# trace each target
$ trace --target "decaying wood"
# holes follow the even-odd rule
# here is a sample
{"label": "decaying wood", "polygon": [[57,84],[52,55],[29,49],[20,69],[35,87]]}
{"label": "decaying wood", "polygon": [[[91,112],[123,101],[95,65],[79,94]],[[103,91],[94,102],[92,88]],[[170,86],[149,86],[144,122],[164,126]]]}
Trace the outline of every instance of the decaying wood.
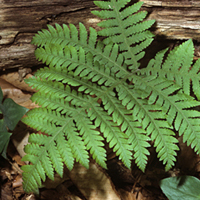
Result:
{"label": "decaying wood", "polygon": [[[38,0],[28,1],[12,0],[6,1],[0,0],[0,70],[4,70],[9,68],[28,67],[38,66],[39,62],[35,60],[34,53],[35,46],[30,44],[32,38],[35,33],[43,28],[47,28],[47,24],[53,24],[57,23],[61,24],[65,23],[66,24],[72,23],[78,25],[79,22],[85,23],[86,27],[92,26],[96,28],[96,24],[99,20],[98,18],[90,13],[91,9],[97,9],[91,0],[53,0],[55,1],[47,0],[40,1]],[[156,19],[156,23],[154,26],[154,33],[159,36],[163,36],[167,39],[187,39],[192,38],[200,42],[200,4],[199,0],[147,0],[143,0],[144,2],[143,9],[149,12],[148,19]]]}
{"label": "decaying wood", "polygon": [[[65,24],[72,23],[86,19],[94,18],[90,13],[90,9],[94,6],[93,2],[88,0],[55,0],[53,1],[49,0],[39,1],[41,0],[27,1],[19,1],[14,0],[6,1],[0,0],[0,70],[9,68],[22,67],[31,67],[40,63],[35,60],[34,53],[35,46],[30,44],[32,38],[35,33],[43,28],[47,28],[47,24],[51,24],[58,23],[60,24],[67,23]],[[91,19],[87,24],[94,23]]]}
{"label": "decaying wood", "polygon": [[163,36],[169,39],[189,39],[191,38],[195,40],[200,41],[200,1],[198,0],[161,0],[163,1],[155,0],[142,0],[145,2],[144,3],[143,7],[147,7],[145,8],[150,12],[149,19],[156,19],[156,28],[154,33],[157,35]]}

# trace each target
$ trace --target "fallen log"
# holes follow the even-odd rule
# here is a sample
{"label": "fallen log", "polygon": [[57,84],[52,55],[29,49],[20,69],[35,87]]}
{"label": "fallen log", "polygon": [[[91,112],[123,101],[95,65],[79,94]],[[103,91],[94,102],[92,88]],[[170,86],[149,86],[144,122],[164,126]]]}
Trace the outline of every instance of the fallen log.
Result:
{"label": "fallen log", "polygon": [[[72,23],[76,25],[81,21],[87,28],[91,26],[97,28],[96,23],[100,21],[97,17],[91,14],[91,10],[97,9],[92,0],[76,0],[72,1],[68,0],[58,0],[52,1],[48,0],[38,1],[40,0],[28,1],[20,1],[10,0],[8,1],[0,1],[0,71],[12,68],[27,67],[31,67],[39,65],[39,63],[35,58],[34,54],[35,46],[30,43],[32,38],[35,33],[43,28],[47,28],[47,24],[51,24],[53,25],[56,23],[63,24],[63,23],[67,24]],[[169,39],[177,39],[182,40],[192,38],[198,42],[200,39],[200,2],[197,0],[189,1],[191,0],[176,0],[172,1],[168,0],[144,0],[143,10],[147,10],[149,12],[148,19],[156,19],[156,22],[152,30],[156,35],[164,40]],[[131,1],[133,4],[135,1]]]}

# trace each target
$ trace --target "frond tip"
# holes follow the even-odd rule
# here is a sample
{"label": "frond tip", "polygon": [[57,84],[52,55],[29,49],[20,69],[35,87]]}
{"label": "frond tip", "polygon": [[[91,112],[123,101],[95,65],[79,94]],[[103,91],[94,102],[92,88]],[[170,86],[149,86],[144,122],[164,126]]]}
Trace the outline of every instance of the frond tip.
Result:
{"label": "frond tip", "polygon": [[125,63],[129,65],[129,69],[136,70],[139,66],[139,61],[144,55],[144,49],[149,46],[152,41],[153,41],[152,37],[154,36],[148,29],[154,24],[155,20],[144,21],[145,17],[146,17],[147,13],[142,11],[138,12],[144,2],[138,2],[131,6],[124,8],[129,1],[119,0],[121,1],[112,0],[108,2],[102,1],[95,1],[94,3],[102,9],[101,11],[92,11],[92,13],[105,20],[97,24],[104,29],[103,29],[98,32],[98,35],[106,37],[107,38],[103,40],[105,44],[109,44],[110,42],[118,44],[122,55],[125,57]]}

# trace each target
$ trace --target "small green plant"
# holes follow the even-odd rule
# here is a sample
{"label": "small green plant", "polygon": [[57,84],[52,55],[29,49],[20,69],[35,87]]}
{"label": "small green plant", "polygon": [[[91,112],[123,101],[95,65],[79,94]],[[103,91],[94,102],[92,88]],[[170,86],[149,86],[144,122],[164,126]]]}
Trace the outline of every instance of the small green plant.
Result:
{"label": "small green plant", "polygon": [[6,154],[7,148],[10,138],[10,136],[13,134],[8,130],[13,131],[17,124],[28,110],[28,109],[21,106],[15,103],[12,99],[8,98],[4,100],[3,99],[3,93],[1,89],[0,87],[0,114],[4,118],[0,119],[0,152],[2,156],[6,159],[7,158]]}
{"label": "small green plant", "polygon": [[170,200],[200,200],[200,189],[199,191],[200,185],[200,180],[195,177],[191,176],[179,176],[177,177],[171,177],[163,179],[160,183],[160,186],[163,192],[167,197]]}
{"label": "small green plant", "polygon": [[[167,49],[157,53],[154,59],[150,60],[146,68],[140,68],[140,61],[145,55],[144,49],[150,45],[153,39],[153,35],[148,29],[154,24],[154,20],[144,21],[148,12],[139,12],[142,2],[126,7],[129,0],[111,0],[107,1],[93,1],[102,10],[91,12],[104,20],[97,25],[104,28],[98,32],[91,27],[89,34],[83,24],[79,23],[79,32],[73,24],[60,26],[56,23],[55,27],[48,25],[48,30],[43,30],[34,36],[32,43],[38,46],[35,52],[36,58],[49,66],[37,71],[34,77],[26,80],[27,84],[39,91],[32,96],[32,100],[41,106],[30,111],[23,122],[36,129],[44,132],[49,135],[30,134],[29,143],[25,148],[26,156],[22,159],[33,164],[23,166],[23,185],[26,192],[32,191],[36,192],[48,175],[50,179],[54,180],[54,169],[62,178],[63,172],[63,162],[71,171],[75,160],[87,168],[89,167],[89,154],[101,167],[106,168],[106,152],[104,148],[104,139],[106,141],[126,167],[130,168],[132,159],[141,170],[145,171],[147,161],[149,142],[152,141],[159,158],[168,170],[173,166],[176,159],[176,153],[179,149],[177,145],[178,141],[175,136],[175,131],[193,148],[196,153],[200,154],[200,113],[194,108],[200,105],[200,101],[194,100],[200,98],[199,82],[200,78],[199,73],[200,62],[199,60],[192,66],[194,50],[192,40],[188,40],[165,56]],[[98,36],[103,36],[103,41],[98,41]],[[197,97],[191,97],[192,92]]]}

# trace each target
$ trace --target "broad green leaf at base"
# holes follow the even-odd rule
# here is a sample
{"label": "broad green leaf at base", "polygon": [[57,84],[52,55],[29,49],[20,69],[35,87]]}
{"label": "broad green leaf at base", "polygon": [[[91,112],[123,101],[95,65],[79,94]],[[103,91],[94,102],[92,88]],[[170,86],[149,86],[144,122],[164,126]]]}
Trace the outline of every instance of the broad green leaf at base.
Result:
{"label": "broad green leaf at base", "polygon": [[164,179],[160,182],[160,186],[163,192],[168,198],[170,200],[200,200],[200,180],[195,177],[191,176],[183,176],[179,177],[172,177]]}

